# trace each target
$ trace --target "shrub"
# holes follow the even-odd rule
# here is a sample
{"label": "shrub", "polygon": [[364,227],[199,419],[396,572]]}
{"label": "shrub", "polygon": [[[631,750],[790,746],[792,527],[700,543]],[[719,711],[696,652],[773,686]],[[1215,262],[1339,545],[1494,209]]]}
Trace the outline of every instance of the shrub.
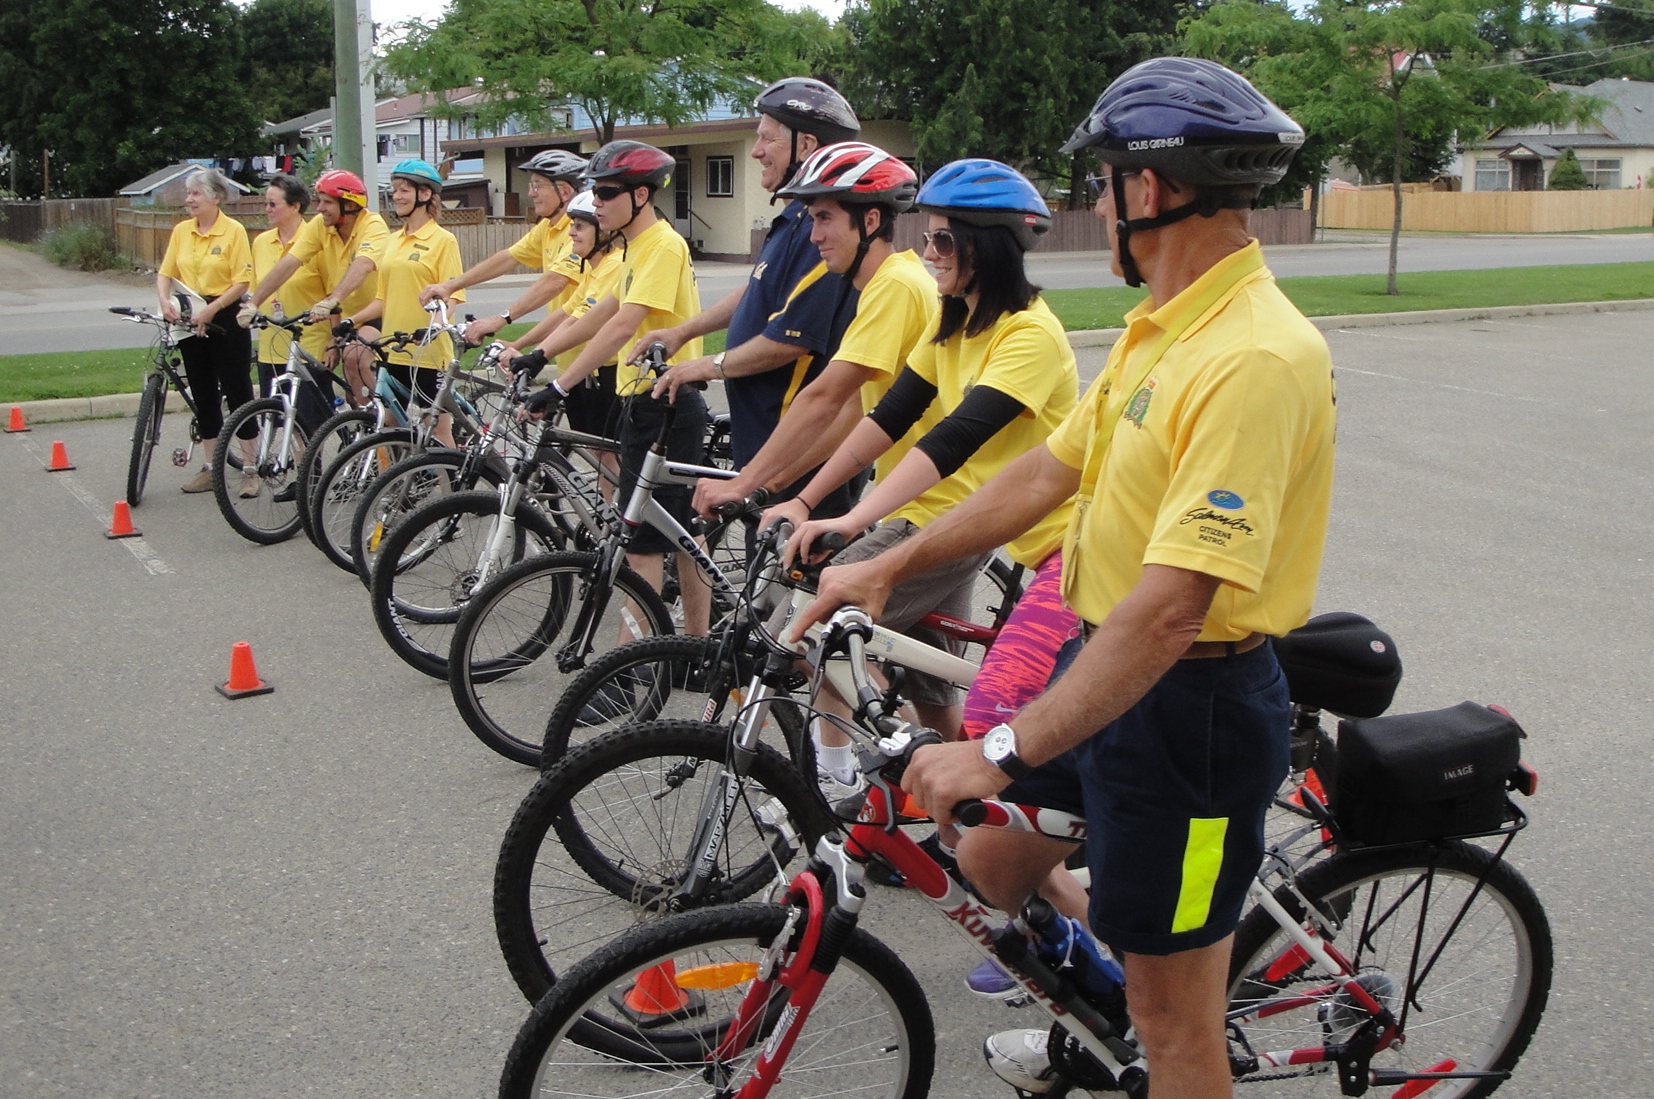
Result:
{"label": "shrub", "polygon": [[67,224],[43,234],[40,240],[41,251],[52,262],[60,266],[87,271],[102,271],[116,266],[119,262],[116,243],[107,228],[96,224],[80,222]]}
{"label": "shrub", "polygon": [[1590,188],[1575,150],[1567,147],[1563,152],[1552,171],[1547,184],[1547,190],[1585,190]]}

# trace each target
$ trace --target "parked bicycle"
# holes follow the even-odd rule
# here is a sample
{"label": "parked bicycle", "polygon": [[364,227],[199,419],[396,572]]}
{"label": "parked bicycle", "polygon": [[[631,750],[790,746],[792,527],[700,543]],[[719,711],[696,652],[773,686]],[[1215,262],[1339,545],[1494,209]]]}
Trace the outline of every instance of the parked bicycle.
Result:
{"label": "parked bicycle", "polygon": [[109,312],[135,322],[152,326],[157,330],[150,348],[150,366],[143,387],[133,433],[125,497],[129,506],[138,507],[142,501],[154,450],[159,443],[169,389],[178,391],[192,414],[188,428],[188,446],[174,449],[171,462],[178,467],[188,466],[197,444],[202,442],[195,406],[191,397],[179,348],[179,341],[193,334],[187,323],[173,324],[157,313],[128,307],[110,307]]}

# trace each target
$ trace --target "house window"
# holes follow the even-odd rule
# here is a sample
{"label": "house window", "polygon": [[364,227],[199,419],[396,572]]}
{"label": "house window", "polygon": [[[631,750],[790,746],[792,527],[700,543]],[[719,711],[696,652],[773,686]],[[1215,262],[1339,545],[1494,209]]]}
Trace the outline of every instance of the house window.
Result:
{"label": "house window", "polygon": [[1589,186],[1593,189],[1620,189],[1621,169],[1622,162],[1620,158],[1581,158],[1580,163]]}
{"label": "house window", "polygon": [[420,155],[421,149],[421,135],[417,133],[400,133],[392,135],[391,144],[393,154],[402,157],[416,157]]}
{"label": "house window", "polygon": [[1501,158],[1477,159],[1474,189],[1478,191],[1509,191],[1511,187],[1511,172],[1509,162]]}
{"label": "house window", "polygon": [[733,156],[713,156],[706,159],[706,193],[708,197],[733,197],[733,176],[734,160]]}
{"label": "house window", "polygon": [[464,116],[459,118],[452,118],[448,120],[448,139],[452,141],[473,139],[477,136],[475,116]]}

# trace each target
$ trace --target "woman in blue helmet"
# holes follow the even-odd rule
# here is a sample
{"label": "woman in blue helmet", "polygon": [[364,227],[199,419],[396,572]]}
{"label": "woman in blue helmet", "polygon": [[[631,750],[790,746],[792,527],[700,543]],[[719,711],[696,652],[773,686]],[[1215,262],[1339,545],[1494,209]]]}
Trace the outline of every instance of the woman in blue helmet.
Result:
{"label": "woman in blue helmet", "polygon": [[[422,287],[458,276],[463,268],[456,237],[438,224],[443,180],[437,169],[422,159],[407,159],[396,164],[391,173],[391,202],[403,228],[389,237],[378,267],[378,290],[375,300],[342,322],[335,332],[342,333],[358,327],[370,340],[382,330],[410,332],[426,327],[430,319],[419,300]],[[422,404],[434,399],[438,378],[454,354],[451,338],[444,334],[424,346],[387,352],[387,368],[394,377],[417,393]],[[442,414],[433,433],[442,445],[453,447],[451,415]],[[464,301],[464,291],[457,291],[451,301]]]}
{"label": "woman in blue helmet", "polygon": [[[839,555],[840,564],[870,558],[901,542],[970,496],[1012,460],[1040,444],[1077,403],[1076,361],[1059,322],[1027,279],[1023,255],[1050,226],[1050,211],[1029,181],[1009,166],[987,159],[966,159],[943,166],[920,190],[915,204],[928,215],[924,258],[934,272],[942,299],[932,323],[886,395],[826,463],[798,500],[817,500],[903,442],[918,436],[891,471],[846,516],[807,522],[797,502],[777,508],[799,525],[787,553],[810,556],[814,542],[831,530],[851,537],[877,524],[875,531]],[[899,629],[969,593],[985,554],[906,581],[893,593],[880,622]],[[1007,547],[1012,557],[1032,568],[1060,541],[1067,517],[1059,513]],[[952,739],[960,733],[960,708],[955,700],[920,716]],[[909,684],[918,687],[925,677],[910,676]]]}

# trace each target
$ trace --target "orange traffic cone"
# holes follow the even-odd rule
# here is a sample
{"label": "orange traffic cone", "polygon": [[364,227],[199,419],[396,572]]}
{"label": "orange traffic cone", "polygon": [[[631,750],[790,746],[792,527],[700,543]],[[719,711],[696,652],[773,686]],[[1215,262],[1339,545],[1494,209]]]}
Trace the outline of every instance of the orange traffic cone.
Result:
{"label": "orange traffic cone", "polygon": [[669,1018],[682,1018],[695,1013],[702,1008],[701,998],[696,994],[684,990],[677,985],[675,963],[668,961],[641,972],[631,988],[622,996],[615,992],[611,992],[611,1002],[635,1022],[644,1023]]}
{"label": "orange traffic cone", "polygon": [[128,503],[124,500],[117,500],[114,505],[111,528],[106,533],[106,537],[112,539],[138,537],[142,535],[132,524]]}
{"label": "orange traffic cone", "polygon": [[31,430],[25,423],[24,415],[20,405],[13,405],[10,410],[8,426],[4,429],[6,433],[16,433],[27,432]]}
{"label": "orange traffic cone", "polygon": [[270,693],[274,690],[273,686],[258,678],[250,644],[246,642],[236,642],[232,647],[230,677],[227,683],[216,688],[225,698],[234,699]]}
{"label": "orange traffic cone", "polygon": [[53,472],[68,471],[77,468],[68,461],[65,444],[61,441],[53,441],[50,462],[46,471]]}

